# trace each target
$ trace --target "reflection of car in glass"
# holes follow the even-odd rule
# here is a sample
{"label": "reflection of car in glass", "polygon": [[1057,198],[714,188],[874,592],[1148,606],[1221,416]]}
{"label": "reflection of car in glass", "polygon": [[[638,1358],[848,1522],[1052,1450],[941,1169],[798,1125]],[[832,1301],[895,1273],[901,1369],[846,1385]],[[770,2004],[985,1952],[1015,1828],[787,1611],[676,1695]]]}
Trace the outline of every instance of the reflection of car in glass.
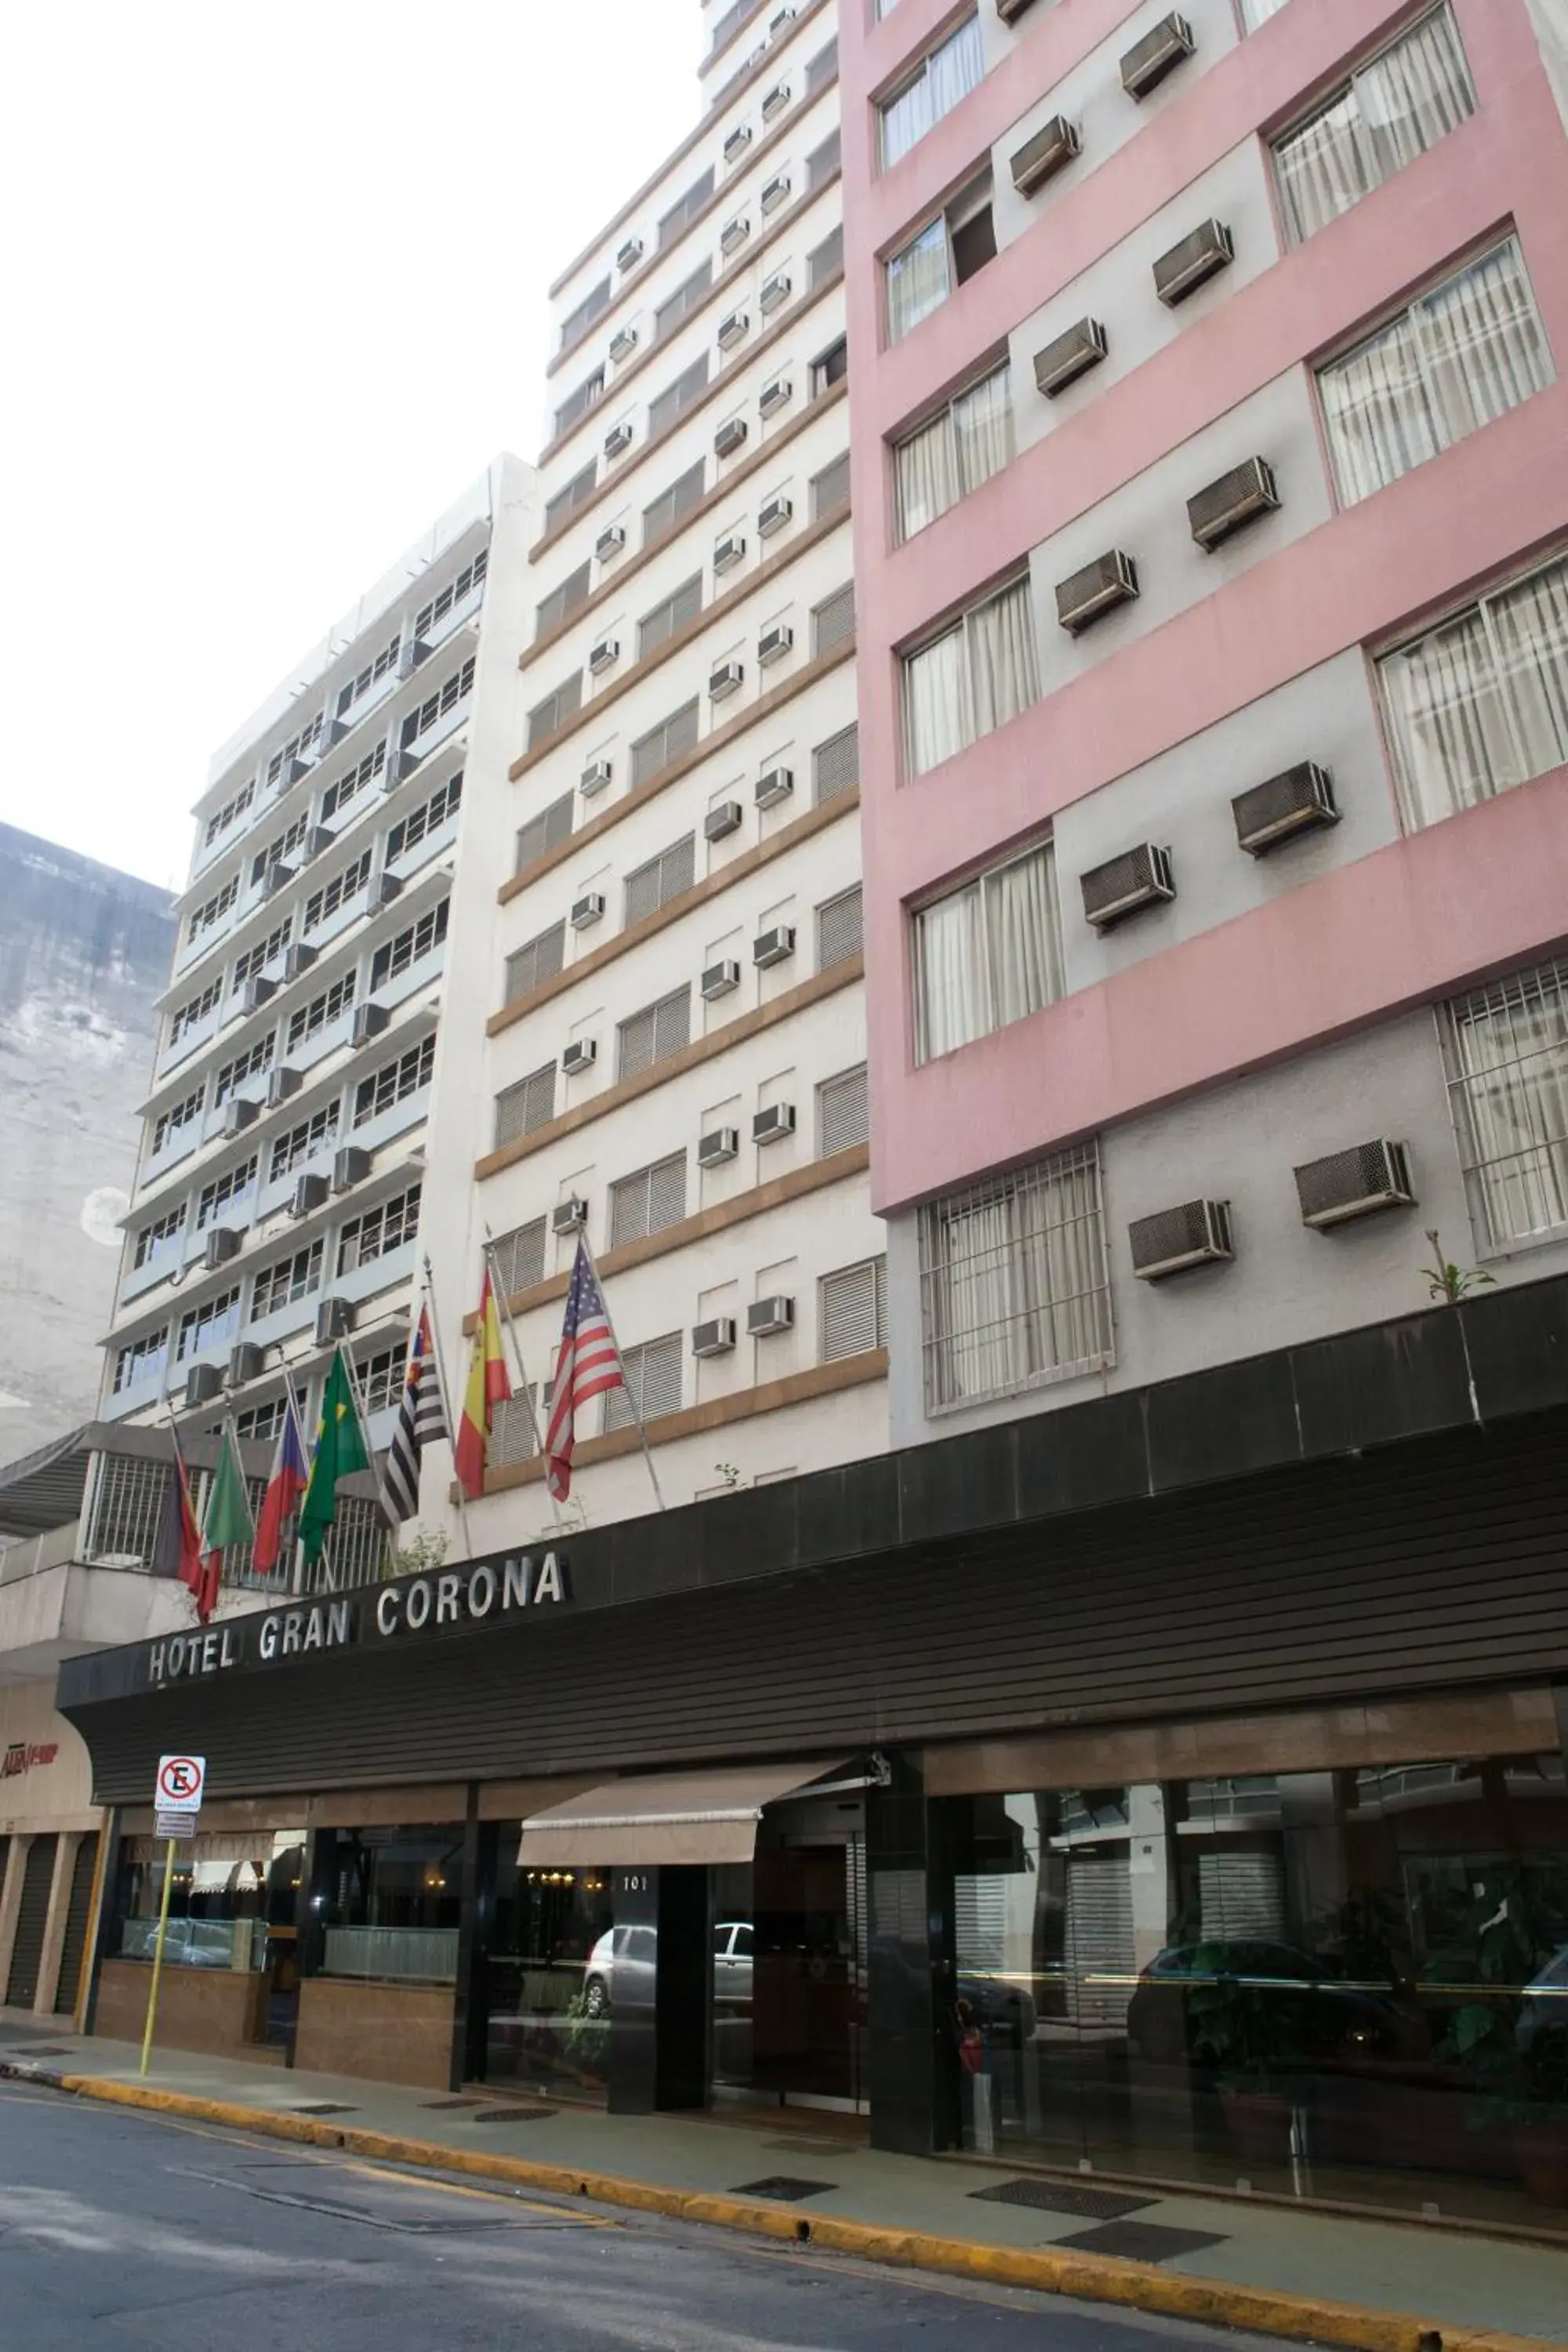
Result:
{"label": "reflection of car in glass", "polygon": [[1248,1938],[1167,1947],[1143,1969],[1126,2012],[1128,2042],[1133,2054],[1159,2063],[1178,2063],[1193,2053],[1194,2020],[1189,1997],[1194,1990],[1230,1982],[1295,1997],[1304,2054],[1354,2048],[1390,2052],[1405,2047],[1412,2026],[1390,1989],[1386,1993],[1337,1981],[1337,1966],[1281,1941]]}
{"label": "reflection of car in glass", "polygon": [[583,1996],[584,2015],[595,2020],[608,2013],[618,1979],[620,1997],[651,2003],[657,1949],[656,1931],[651,1926],[617,1927],[603,1934],[593,1946],[585,1968]]}
{"label": "reflection of car in glass", "polygon": [[721,1922],[715,1924],[713,1934],[713,1990],[715,2004],[738,2008],[751,2005],[753,1987],[753,1928],[750,1922]]}
{"label": "reflection of car in glass", "polygon": [[[232,1923],[172,1916],[167,1922],[163,1954],[165,1966],[230,1968],[234,1951],[234,1928]],[[152,1960],[157,1935],[157,1920],[148,1918],[126,1921],[122,1945],[124,1957]]]}
{"label": "reflection of car in glass", "polygon": [[1521,2053],[1529,2052],[1540,2033],[1552,2028],[1568,2029],[1568,1945],[1560,1949],[1525,1987],[1515,2031],[1516,2045]]}
{"label": "reflection of car in glass", "polygon": [[[1025,1980],[998,1972],[984,1971],[960,1964],[953,1976],[953,2003],[967,2002],[973,2021],[997,2044],[1023,2047],[1032,2040],[1037,2023],[1036,2002]],[[902,1945],[879,1937],[871,1941],[868,1957],[871,1978],[881,1982],[885,2000],[897,1983],[896,1999],[904,1999],[918,1990],[923,1998],[931,1985],[931,1969],[920,1970]]]}

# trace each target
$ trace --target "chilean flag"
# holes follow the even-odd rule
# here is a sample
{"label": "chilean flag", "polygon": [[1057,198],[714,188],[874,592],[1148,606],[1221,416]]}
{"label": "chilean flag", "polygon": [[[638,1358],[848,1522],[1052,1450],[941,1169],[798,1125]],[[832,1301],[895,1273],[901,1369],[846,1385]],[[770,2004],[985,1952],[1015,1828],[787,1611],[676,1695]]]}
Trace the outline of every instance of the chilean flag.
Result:
{"label": "chilean flag", "polygon": [[309,1485],[309,1475],[304,1446],[291,1395],[285,1400],[285,1414],[257,1526],[253,1553],[254,1569],[261,1574],[269,1574],[279,1565],[284,1525]]}

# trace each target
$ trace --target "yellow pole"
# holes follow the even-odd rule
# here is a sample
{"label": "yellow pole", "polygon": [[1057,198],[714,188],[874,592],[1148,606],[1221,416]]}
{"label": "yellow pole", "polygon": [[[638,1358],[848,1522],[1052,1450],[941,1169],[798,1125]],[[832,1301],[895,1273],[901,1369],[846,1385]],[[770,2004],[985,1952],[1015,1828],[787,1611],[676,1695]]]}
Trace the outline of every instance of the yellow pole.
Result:
{"label": "yellow pole", "polygon": [[147,2074],[153,2035],[155,2018],[168,1916],[176,1841],[172,1838],[166,1842],[163,1888],[145,2028],[140,2063],[140,2074],[143,2077]]}

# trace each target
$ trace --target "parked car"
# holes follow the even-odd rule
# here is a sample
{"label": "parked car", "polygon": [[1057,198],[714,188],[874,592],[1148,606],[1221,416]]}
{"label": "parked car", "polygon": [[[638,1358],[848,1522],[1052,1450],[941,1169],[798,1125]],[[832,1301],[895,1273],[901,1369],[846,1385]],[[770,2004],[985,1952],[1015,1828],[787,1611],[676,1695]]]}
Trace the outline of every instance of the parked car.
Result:
{"label": "parked car", "polygon": [[[592,2019],[607,2015],[617,1996],[624,2000],[631,1995],[628,1975],[647,1975],[648,1983],[637,1989],[643,1998],[651,2000],[651,1979],[657,1954],[656,1930],[649,1927],[627,1927],[607,1930],[593,1946],[586,1964],[584,1985],[584,2012]],[[733,2009],[751,2003],[753,1978],[753,1929],[751,1921],[715,1922],[713,1932],[714,1995],[716,2002]]]}
{"label": "parked car", "polygon": [[1164,1948],[1142,1971],[1126,2013],[1128,2042],[1133,2054],[1157,2063],[1178,2063],[1193,2053],[1194,2020],[1189,2000],[1194,1989],[1230,1981],[1268,1991],[1272,1987],[1294,2001],[1304,2058],[1359,2048],[1387,2053],[1404,2050],[1420,2021],[1407,2014],[1391,1988],[1388,1994],[1339,1982],[1336,1965],[1278,1939],[1247,1938],[1208,1941]]}

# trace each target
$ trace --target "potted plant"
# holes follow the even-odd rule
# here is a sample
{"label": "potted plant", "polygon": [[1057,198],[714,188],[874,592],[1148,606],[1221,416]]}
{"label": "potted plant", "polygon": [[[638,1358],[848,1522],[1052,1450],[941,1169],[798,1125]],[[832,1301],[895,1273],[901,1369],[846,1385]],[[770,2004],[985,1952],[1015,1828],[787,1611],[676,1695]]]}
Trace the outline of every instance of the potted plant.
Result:
{"label": "potted plant", "polygon": [[1199,1946],[1194,1956],[1192,1979],[1187,1994],[1189,2043],[1194,2062],[1212,2068],[1231,2137],[1239,2155],[1257,2162],[1284,2162],[1290,2157],[1293,2122],[1301,2107],[1306,2041],[1305,1987],[1237,1972],[1234,1947],[1216,1942]]}
{"label": "potted plant", "polygon": [[1435,2054],[1462,2070],[1473,2095],[1467,2121],[1472,2130],[1505,2127],[1525,2185],[1537,2202],[1568,2208],[1568,2019],[1542,2011],[1548,1994],[1531,1991],[1542,1948],[1552,1940],[1526,1866],[1510,1863],[1490,1865],[1478,1878],[1459,1945],[1436,1956],[1433,1977],[1463,1984],[1477,1996],[1461,2000]]}

